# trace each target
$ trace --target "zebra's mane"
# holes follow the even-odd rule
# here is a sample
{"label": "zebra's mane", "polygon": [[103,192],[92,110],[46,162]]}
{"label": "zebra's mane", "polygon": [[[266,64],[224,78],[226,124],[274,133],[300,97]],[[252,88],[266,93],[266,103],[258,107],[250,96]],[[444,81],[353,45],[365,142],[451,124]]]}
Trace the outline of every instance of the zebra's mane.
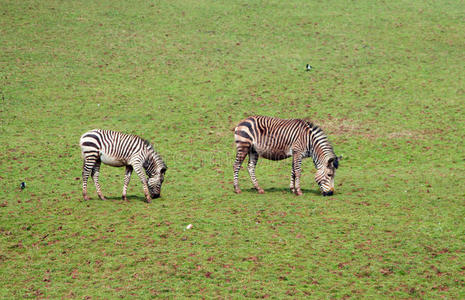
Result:
{"label": "zebra's mane", "polygon": [[312,121],[304,119],[305,120],[303,120],[310,129],[316,128],[320,128],[312,122]]}
{"label": "zebra's mane", "polygon": [[153,149],[153,147],[150,142],[142,138],[140,138],[144,144],[147,148],[148,149]]}
{"label": "zebra's mane", "polygon": [[[310,119],[305,118],[301,120],[309,127],[307,128],[311,129],[312,131],[315,130],[320,129],[322,131],[321,127],[312,122]],[[326,138],[326,135],[325,136]]]}

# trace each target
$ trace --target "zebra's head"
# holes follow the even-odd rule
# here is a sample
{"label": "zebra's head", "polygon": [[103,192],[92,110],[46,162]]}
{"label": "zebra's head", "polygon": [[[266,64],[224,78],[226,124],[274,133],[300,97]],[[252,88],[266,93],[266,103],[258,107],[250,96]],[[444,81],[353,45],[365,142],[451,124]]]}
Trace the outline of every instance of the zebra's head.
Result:
{"label": "zebra's head", "polygon": [[321,168],[318,168],[315,176],[315,180],[319,186],[321,192],[323,196],[329,196],[333,195],[334,191],[334,182],[335,172],[339,165],[339,162],[342,158],[342,156],[338,157],[333,157],[327,160],[327,162],[322,164]]}
{"label": "zebra's head", "polygon": [[164,175],[168,167],[164,166],[161,168],[156,169],[156,171],[149,175],[148,182],[148,187],[152,198],[159,198],[161,193],[161,187],[164,180]]}
{"label": "zebra's head", "polygon": [[154,154],[149,156],[144,165],[145,170],[148,177],[148,187],[150,194],[151,198],[159,198],[161,193],[161,187],[164,180],[164,176],[167,169],[167,167],[161,159],[161,157],[154,153]]}

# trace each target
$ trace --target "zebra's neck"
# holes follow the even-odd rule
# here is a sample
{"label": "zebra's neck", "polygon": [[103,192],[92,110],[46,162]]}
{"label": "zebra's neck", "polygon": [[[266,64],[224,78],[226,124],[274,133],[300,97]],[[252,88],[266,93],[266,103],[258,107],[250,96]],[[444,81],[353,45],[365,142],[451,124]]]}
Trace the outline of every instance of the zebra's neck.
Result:
{"label": "zebra's neck", "polygon": [[309,142],[308,149],[309,155],[312,159],[316,169],[319,169],[325,166],[330,158],[336,157],[333,150],[332,146],[326,136],[321,129],[317,126],[311,124],[309,135]]}
{"label": "zebra's neck", "polygon": [[155,152],[153,148],[150,144],[147,148],[146,160],[147,162],[147,171],[149,172],[153,172],[158,171],[164,168],[166,169],[166,166],[160,155],[156,152]]}
{"label": "zebra's neck", "polygon": [[156,165],[157,166],[157,170],[166,169],[166,165],[159,154],[158,153],[154,151],[153,153],[153,157]]}

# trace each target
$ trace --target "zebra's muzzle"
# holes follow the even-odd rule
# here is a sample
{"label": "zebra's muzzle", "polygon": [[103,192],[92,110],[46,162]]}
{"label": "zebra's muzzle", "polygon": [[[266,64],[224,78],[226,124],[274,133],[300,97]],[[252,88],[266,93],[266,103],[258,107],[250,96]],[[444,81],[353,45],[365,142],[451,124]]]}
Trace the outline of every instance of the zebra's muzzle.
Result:
{"label": "zebra's muzzle", "polygon": [[332,196],[334,192],[333,191],[329,191],[327,192],[323,192],[322,195],[325,196]]}

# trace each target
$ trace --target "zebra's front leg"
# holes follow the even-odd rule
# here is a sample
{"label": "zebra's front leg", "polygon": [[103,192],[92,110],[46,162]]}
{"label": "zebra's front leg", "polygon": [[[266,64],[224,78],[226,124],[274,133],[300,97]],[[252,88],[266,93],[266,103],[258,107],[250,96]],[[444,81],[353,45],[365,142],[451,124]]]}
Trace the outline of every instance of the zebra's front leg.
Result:
{"label": "zebra's front leg", "polygon": [[[302,192],[300,186],[301,166],[302,159],[302,155],[299,153],[294,153],[293,158],[293,171],[292,171],[294,179],[294,188],[293,192],[298,196],[302,195]],[[291,179],[291,185],[292,183],[292,177]]]}
{"label": "zebra's front leg", "polygon": [[258,153],[254,151],[251,151],[249,154],[248,172],[249,172],[250,177],[254,186],[257,190],[259,194],[263,194],[265,192],[264,191],[259,185],[255,175],[255,168],[258,161]]}
{"label": "zebra's front leg", "polygon": [[101,165],[101,161],[99,160],[97,160],[92,171],[92,176],[94,183],[96,187],[97,193],[99,197],[101,200],[105,200],[105,198],[101,190],[101,187],[98,181],[100,167]]}
{"label": "zebra's front leg", "polygon": [[290,180],[290,189],[293,194],[295,191],[295,178],[294,167],[294,163],[292,163],[291,179]]}
{"label": "zebra's front leg", "polygon": [[241,193],[241,191],[238,184],[238,176],[241,165],[247,155],[248,151],[248,147],[247,149],[239,148],[238,146],[235,162],[233,167],[234,171],[234,190],[237,194]]}
{"label": "zebra's front leg", "polygon": [[127,201],[127,196],[126,198],[127,192],[127,188],[130,181],[130,178],[133,170],[132,166],[128,166],[130,165],[126,166],[126,170],[125,174],[124,183],[123,189],[122,198],[124,201]]}
{"label": "zebra's front leg", "polygon": [[146,200],[147,203],[151,203],[152,200],[150,195],[147,183],[147,180],[143,170],[142,166],[136,166],[135,164],[134,169],[134,170],[140,179],[142,183],[145,196]]}

